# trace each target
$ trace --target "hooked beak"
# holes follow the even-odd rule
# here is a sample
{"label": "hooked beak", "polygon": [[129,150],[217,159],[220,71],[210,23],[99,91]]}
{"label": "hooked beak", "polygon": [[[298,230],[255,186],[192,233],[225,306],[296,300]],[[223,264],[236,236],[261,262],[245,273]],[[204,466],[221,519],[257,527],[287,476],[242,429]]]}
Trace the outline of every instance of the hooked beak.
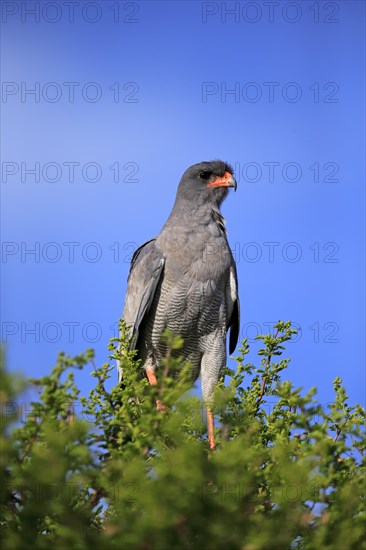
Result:
{"label": "hooked beak", "polygon": [[232,187],[236,191],[237,187],[237,183],[235,179],[229,172],[225,172],[223,176],[222,177],[218,177],[213,181],[211,183],[207,184],[207,187],[211,188],[216,187]]}

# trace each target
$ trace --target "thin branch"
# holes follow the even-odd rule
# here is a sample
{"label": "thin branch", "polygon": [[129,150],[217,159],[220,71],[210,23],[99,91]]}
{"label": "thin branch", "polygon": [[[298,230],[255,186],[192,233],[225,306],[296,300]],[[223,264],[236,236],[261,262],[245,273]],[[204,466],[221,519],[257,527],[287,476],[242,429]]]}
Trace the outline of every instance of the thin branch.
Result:
{"label": "thin branch", "polygon": [[162,397],[164,388],[164,382],[168,375],[170,368],[171,349],[169,348],[166,353],[164,369],[162,375],[162,381],[159,390],[159,397]]}
{"label": "thin branch", "polygon": [[[110,393],[106,391],[105,387],[104,386],[104,381],[97,373],[98,384],[100,391],[104,397],[105,397],[109,404],[112,408],[113,410],[114,405]],[[95,364],[94,359],[92,359],[91,362],[96,373],[97,372],[98,373],[98,371]]]}
{"label": "thin branch", "polygon": [[32,448],[34,444],[38,437],[42,423],[41,421],[37,426],[38,427],[37,431],[28,441],[23,451],[22,455],[18,459],[20,464],[22,464],[25,459]]}
{"label": "thin branch", "polygon": [[[262,381],[260,393],[256,401],[256,411],[254,412],[257,412],[265,394],[266,384],[269,375],[265,375],[262,377]],[[266,370],[268,370],[270,366],[272,357],[272,355],[268,355],[267,359]],[[278,329],[276,329],[273,338],[276,339],[278,335]]]}
{"label": "thin branch", "polygon": [[265,374],[262,378],[262,382],[260,394],[256,401],[256,412],[258,411],[260,403],[262,402],[263,398],[265,393],[266,383],[268,376],[266,375]]}
{"label": "thin branch", "polygon": [[347,417],[342,426],[342,427],[337,426],[336,430],[336,434],[334,438],[333,437],[333,442],[336,442],[341,434],[343,429],[347,423],[350,419],[350,417]]}

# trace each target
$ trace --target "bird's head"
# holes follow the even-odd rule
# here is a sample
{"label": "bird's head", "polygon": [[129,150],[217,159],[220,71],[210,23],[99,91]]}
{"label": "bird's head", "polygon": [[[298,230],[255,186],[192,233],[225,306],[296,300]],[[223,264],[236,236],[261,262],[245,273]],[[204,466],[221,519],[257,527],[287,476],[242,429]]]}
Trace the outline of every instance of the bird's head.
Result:
{"label": "bird's head", "polygon": [[177,199],[182,198],[200,204],[207,203],[220,205],[227,195],[230,187],[237,189],[237,183],[233,175],[233,168],[225,162],[218,160],[213,161],[206,161],[195,164],[191,166],[184,172],[178,188]]}

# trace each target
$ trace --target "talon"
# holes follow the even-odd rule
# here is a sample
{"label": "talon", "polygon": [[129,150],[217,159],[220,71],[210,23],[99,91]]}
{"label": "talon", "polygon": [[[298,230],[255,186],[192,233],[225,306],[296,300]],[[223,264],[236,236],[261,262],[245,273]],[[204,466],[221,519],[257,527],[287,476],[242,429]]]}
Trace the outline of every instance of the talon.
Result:
{"label": "talon", "polygon": [[168,412],[167,411],[167,408],[165,404],[162,401],[158,399],[157,401],[156,399],[156,407],[157,411],[164,413]]}
{"label": "talon", "polygon": [[[146,372],[150,385],[157,385],[157,379],[153,370],[146,370]],[[166,413],[167,412],[167,408],[163,402],[157,398],[156,403],[156,407],[157,411],[164,413]]]}

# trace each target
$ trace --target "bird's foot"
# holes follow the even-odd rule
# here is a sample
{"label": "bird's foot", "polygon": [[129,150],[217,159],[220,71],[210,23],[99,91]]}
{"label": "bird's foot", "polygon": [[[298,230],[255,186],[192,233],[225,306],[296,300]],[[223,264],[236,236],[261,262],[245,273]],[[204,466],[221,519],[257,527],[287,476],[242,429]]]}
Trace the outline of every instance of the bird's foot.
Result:
{"label": "bird's foot", "polygon": [[209,446],[211,450],[216,450],[216,445],[215,438],[213,437],[209,437],[208,442],[209,442]]}
{"label": "bird's foot", "polygon": [[208,440],[209,446],[211,450],[215,450],[216,448],[215,436],[214,429],[214,417],[211,409],[208,405],[206,408],[207,423],[208,431]]}
{"label": "bird's foot", "polygon": [[[157,379],[154,370],[151,369],[147,369],[146,372],[150,385],[157,385]],[[167,408],[165,404],[159,399],[156,400],[156,405],[157,411],[165,413],[167,412]]]}
{"label": "bird's foot", "polygon": [[168,412],[167,411],[167,408],[165,404],[160,400],[156,400],[156,405],[157,411],[164,413]]}

